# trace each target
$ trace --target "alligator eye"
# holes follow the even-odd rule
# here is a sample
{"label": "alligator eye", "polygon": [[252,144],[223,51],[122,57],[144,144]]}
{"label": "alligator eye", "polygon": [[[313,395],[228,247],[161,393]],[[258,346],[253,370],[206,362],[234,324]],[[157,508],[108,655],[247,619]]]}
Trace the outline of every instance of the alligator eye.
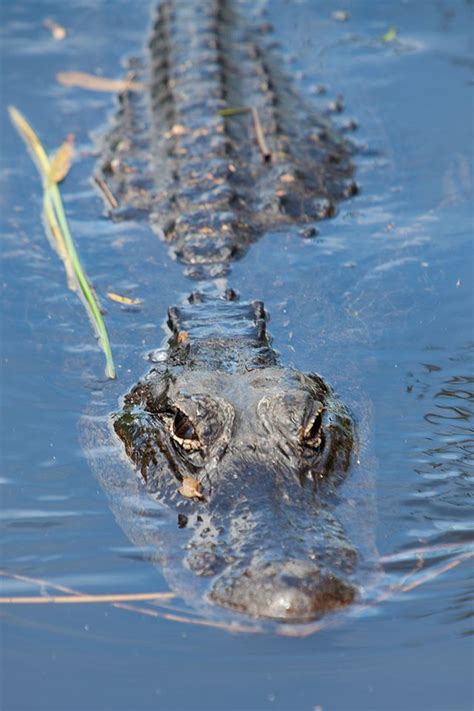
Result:
{"label": "alligator eye", "polygon": [[199,438],[194,427],[194,426],[188,416],[181,411],[177,410],[172,424],[171,431],[173,438],[178,442],[186,449],[197,449],[200,445]]}
{"label": "alligator eye", "polygon": [[193,425],[189,418],[182,412],[178,411],[174,417],[173,426],[173,433],[177,438],[185,440],[189,440],[198,439]]}
{"label": "alligator eye", "polygon": [[302,430],[302,440],[306,445],[316,449],[320,448],[323,441],[322,422],[323,410],[321,409],[309,422]]}

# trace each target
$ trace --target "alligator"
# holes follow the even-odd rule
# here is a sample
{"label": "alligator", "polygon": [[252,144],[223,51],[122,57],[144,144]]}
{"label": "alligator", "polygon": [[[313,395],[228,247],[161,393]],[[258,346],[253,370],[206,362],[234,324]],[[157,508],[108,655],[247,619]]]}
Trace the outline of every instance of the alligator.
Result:
{"label": "alligator", "polygon": [[[218,608],[285,623],[305,623],[352,604],[358,596],[359,553],[337,515],[338,492],[353,460],[355,434],[350,414],[321,376],[281,365],[267,330],[267,316],[262,302],[241,302],[232,288],[220,294],[213,279],[227,273],[230,263],[245,252],[250,243],[270,228],[309,225],[334,214],[337,202],[356,193],[350,145],[326,117],[308,109],[282,74],[277,57],[256,30],[243,23],[227,0],[208,0],[198,3],[162,0],[152,32],[148,80],[138,63],[129,78],[146,84],[145,96],[129,90],[121,94],[119,116],[103,143],[102,174],[120,201],[115,220],[143,214],[188,269],[188,274],[208,281],[182,305],[168,309],[171,337],[149,373],[132,388],[113,417],[113,428],[137,474],[140,485],[129,477],[112,486],[116,473],[100,455],[97,461],[105,487],[113,487],[121,501],[129,487],[145,492],[175,517],[172,534],[141,521],[126,521],[133,540],[160,550],[156,558],[173,580],[172,589],[193,591],[194,598]],[[222,115],[223,109],[244,106],[257,110],[267,150],[263,151],[249,132],[249,115]],[[116,506],[121,518],[128,502]]]}
{"label": "alligator", "polygon": [[241,303],[230,289],[221,298],[194,292],[186,305],[169,309],[170,338],[166,356],[125,396],[122,410],[114,416],[114,428],[150,495],[176,512],[177,528],[188,531],[184,537],[177,529],[175,545],[183,550],[181,565],[197,576],[207,578],[207,598],[218,605],[253,616],[289,622],[303,622],[348,605],[357,597],[353,578],[358,556],[331,510],[331,500],[350,463],[354,435],[350,414],[319,375],[305,373],[282,366],[267,334],[265,310],[261,302]]}
{"label": "alligator", "polygon": [[[333,216],[338,202],[357,193],[352,158],[354,148],[326,113],[316,111],[297,94],[281,67],[281,58],[261,31],[244,22],[228,0],[207,0],[200,2],[162,0],[149,42],[149,61],[145,70],[133,61],[129,79],[141,79],[148,90],[143,94],[128,91],[122,92],[114,126],[104,139],[99,170],[121,205],[115,212],[116,219],[144,214],[156,232],[170,244],[173,254],[188,266],[191,275],[203,278],[225,274],[231,261],[243,255],[250,244],[268,229],[310,223],[304,235],[315,235],[314,221]],[[258,118],[257,133],[264,134],[264,149],[260,151],[250,128],[250,114]],[[242,107],[252,111],[245,113],[233,111]]]}

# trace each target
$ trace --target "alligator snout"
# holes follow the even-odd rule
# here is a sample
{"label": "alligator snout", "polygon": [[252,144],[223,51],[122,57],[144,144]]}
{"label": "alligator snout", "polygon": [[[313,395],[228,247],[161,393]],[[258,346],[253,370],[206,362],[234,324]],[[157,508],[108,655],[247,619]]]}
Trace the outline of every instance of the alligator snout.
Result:
{"label": "alligator snout", "polygon": [[308,561],[291,560],[264,562],[247,568],[239,573],[230,574],[227,572],[216,581],[210,595],[212,601],[220,605],[252,616],[286,622],[306,622],[317,619],[326,613],[336,610],[351,604],[356,596],[356,589],[348,582],[331,573],[322,571],[317,565]]}

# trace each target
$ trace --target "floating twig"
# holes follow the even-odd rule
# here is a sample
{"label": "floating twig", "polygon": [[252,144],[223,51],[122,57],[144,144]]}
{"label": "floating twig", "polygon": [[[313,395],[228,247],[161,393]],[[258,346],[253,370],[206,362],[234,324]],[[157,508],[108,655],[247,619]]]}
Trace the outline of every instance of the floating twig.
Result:
{"label": "floating twig", "polygon": [[95,594],[87,595],[78,593],[73,595],[49,596],[22,596],[0,597],[0,604],[67,604],[128,602],[154,600],[167,600],[175,597],[173,593],[156,593],[116,594]]}
{"label": "floating twig", "polygon": [[94,175],[94,180],[102,192],[105,198],[109,204],[112,209],[116,209],[119,205],[117,200],[105,182],[100,176]]}
{"label": "floating twig", "polygon": [[401,592],[403,593],[408,592],[424,584],[433,580],[454,568],[464,561],[474,557],[474,552],[470,551],[462,554],[445,564],[429,570],[421,574],[425,564],[424,558],[419,553],[419,559],[410,572],[405,575],[399,583],[391,585],[376,598],[374,602],[376,604],[387,601],[395,594]]}
{"label": "floating twig", "polygon": [[198,619],[170,612],[161,612],[154,608],[139,607],[135,605],[127,604],[133,601],[166,601],[176,598],[176,594],[172,592],[158,593],[147,593],[107,595],[86,595],[75,589],[59,584],[50,582],[46,580],[0,570],[0,576],[11,578],[19,581],[36,585],[42,587],[47,587],[69,594],[67,595],[45,597],[41,596],[0,598],[0,604],[31,604],[60,603],[110,603],[113,607],[157,618],[163,618],[172,621],[224,629],[236,632],[253,632],[262,630],[249,625],[231,624]]}
{"label": "floating twig", "polygon": [[413,548],[407,548],[395,553],[383,555],[377,559],[380,563],[384,564],[409,560],[416,556],[420,557],[429,557],[447,555],[456,551],[463,553],[469,553],[474,555],[474,543],[448,543],[428,544],[424,546],[420,546]]}
{"label": "floating twig", "polygon": [[65,27],[64,27],[54,20],[50,18],[46,18],[43,22],[43,26],[50,31],[54,39],[58,41],[61,41],[65,39],[67,35],[67,31]]}
{"label": "floating twig", "polygon": [[222,117],[231,117],[245,113],[251,113],[255,133],[256,141],[264,162],[270,162],[272,159],[272,155],[267,145],[259,116],[258,111],[255,107],[246,106],[242,107],[230,108],[223,109],[218,112]]}
{"label": "floating twig", "polygon": [[136,298],[132,298],[120,295],[113,292],[107,292],[107,297],[112,301],[126,305],[139,305],[143,303],[142,299]]}
{"label": "floating twig", "polygon": [[264,630],[259,626],[244,625],[239,623],[229,623],[190,617],[172,613],[159,611],[151,608],[144,608],[120,603],[116,603],[115,607],[152,617],[164,619],[171,621],[197,625],[225,630],[230,632],[253,633],[260,633]]}
{"label": "floating twig", "polygon": [[111,92],[113,93],[127,91],[143,91],[145,86],[142,82],[126,79],[112,79],[98,76],[79,71],[63,71],[56,74],[56,79],[60,85],[67,86],[76,87],[88,90],[102,92]]}
{"label": "floating twig", "polygon": [[456,567],[463,561],[473,557],[474,553],[466,553],[451,561],[442,566],[440,566],[434,570],[429,570],[412,582],[408,584],[406,580],[404,585],[400,586],[400,592],[408,592],[434,579]]}
{"label": "floating twig", "polygon": [[10,118],[28,147],[42,179],[44,192],[44,208],[45,222],[53,238],[53,242],[65,265],[69,287],[81,295],[97,333],[103,351],[106,359],[106,375],[110,378],[115,378],[115,369],[108,334],[100,310],[97,298],[88,281],[79,259],[69,228],[58,187],[51,170],[51,164],[37,135],[22,114],[14,107],[10,105],[9,110]]}
{"label": "floating twig", "polygon": [[75,590],[66,586],[57,583],[53,583],[40,578],[23,575],[4,570],[0,570],[0,576],[9,578],[41,587],[48,587],[61,592],[73,594],[81,594]]}
{"label": "floating twig", "polygon": [[41,579],[13,573],[4,570],[0,570],[0,576],[10,578],[42,587],[48,587],[68,594],[67,595],[55,596],[18,596],[0,597],[0,604],[57,604],[100,603],[108,603],[142,601],[153,600],[169,600],[176,597],[175,593],[169,592],[136,593],[112,594],[84,594],[75,589]]}
{"label": "floating twig", "polygon": [[264,162],[270,162],[272,157],[271,153],[266,143],[262,127],[257,109],[254,107],[252,107],[251,111],[256,138],[258,146],[263,158]]}

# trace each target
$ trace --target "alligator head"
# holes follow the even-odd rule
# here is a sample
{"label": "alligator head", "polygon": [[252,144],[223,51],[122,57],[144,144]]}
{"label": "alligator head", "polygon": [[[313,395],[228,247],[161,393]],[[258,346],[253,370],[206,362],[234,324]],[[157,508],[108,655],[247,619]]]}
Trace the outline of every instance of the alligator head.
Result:
{"label": "alligator head", "polygon": [[208,580],[207,599],[215,604],[253,616],[291,622],[305,622],[352,603],[357,592],[352,580],[358,557],[332,511],[336,488],[348,468],[353,440],[352,424],[347,411],[320,376],[282,367],[266,333],[266,315],[260,302],[238,304],[232,291],[222,300],[193,295],[188,306],[170,309],[169,322],[172,332],[165,358],[125,397],[122,411],[115,417],[115,430],[124,443],[127,454],[140,471],[150,494],[177,511],[176,545],[182,548],[181,564],[199,578]]}

